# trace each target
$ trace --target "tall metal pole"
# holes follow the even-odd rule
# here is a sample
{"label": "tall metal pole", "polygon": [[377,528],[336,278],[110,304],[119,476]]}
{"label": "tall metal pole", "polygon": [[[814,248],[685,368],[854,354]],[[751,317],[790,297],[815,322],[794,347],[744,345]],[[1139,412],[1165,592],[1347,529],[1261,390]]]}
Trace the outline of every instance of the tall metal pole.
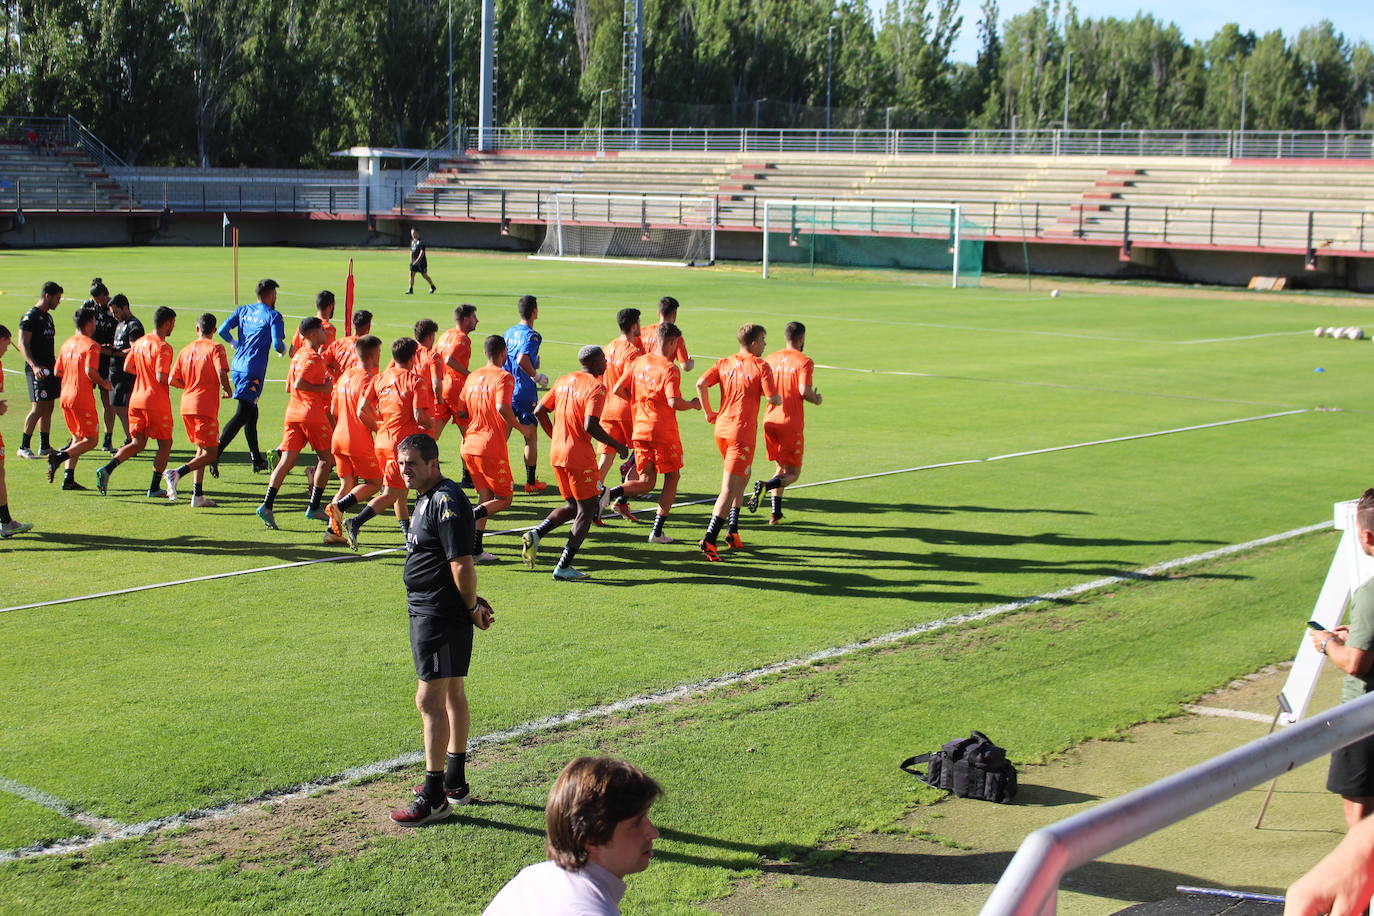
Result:
{"label": "tall metal pole", "polygon": [[758,130],[760,126],[760,107],[761,103],[768,100],[766,96],[755,100],[754,105],[754,122],[753,126],[755,130]]}
{"label": "tall metal pole", "polygon": [[1064,99],[1063,130],[1067,133],[1070,127],[1069,116],[1070,86],[1070,82],[1072,59],[1072,51],[1068,50],[1066,56],[1066,67],[1065,76]]}
{"label": "tall metal pole", "polygon": [[644,26],[644,0],[635,0],[635,16],[633,32],[631,85],[632,93],[629,125],[633,133],[636,148],[638,144],[639,133],[643,125],[643,82]]}
{"label": "tall metal pole", "polygon": [[482,0],[479,100],[478,149],[484,151],[492,149],[494,145],[494,98],[495,94],[494,75],[495,29],[494,0]]}
{"label": "tall metal pole", "polygon": [[447,35],[448,67],[448,98],[447,127],[448,149],[453,150],[454,114],[454,71],[453,48],[453,19],[452,0],[449,0],[448,9]]}
{"label": "tall metal pole", "polygon": [[1240,112],[1239,147],[1237,151],[1238,157],[1243,153],[1244,134],[1246,127],[1246,112],[1248,89],[1248,70],[1243,72],[1241,105]]}
{"label": "tall metal pole", "polygon": [[602,89],[598,96],[598,150],[604,150],[603,110],[604,95],[615,91],[612,89]]}
{"label": "tall metal pole", "polygon": [[825,127],[828,132],[831,128],[832,82],[833,60],[833,40],[835,29],[833,25],[828,28],[828,55],[826,89],[826,108]]}

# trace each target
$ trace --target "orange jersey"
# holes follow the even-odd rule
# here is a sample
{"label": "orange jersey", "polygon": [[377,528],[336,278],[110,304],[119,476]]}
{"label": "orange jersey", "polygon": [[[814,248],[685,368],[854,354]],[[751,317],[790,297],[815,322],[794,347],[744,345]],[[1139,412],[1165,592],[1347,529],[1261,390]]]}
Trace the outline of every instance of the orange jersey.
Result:
{"label": "orange jersey", "polygon": [[717,438],[753,444],[757,436],[758,414],[761,398],[778,394],[771,367],[761,358],[748,354],[735,354],[718,361],[702,375],[701,380],[707,385],[720,385],[721,399],[715,425]]}
{"label": "orange jersey", "polygon": [[289,399],[284,419],[286,423],[315,421],[326,415],[330,403],[330,393],[326,391],[298,390],[295,385],[300,381],[316,385],[329,384],[328,368],[322,351],[307,346],[293,355],[287,375],[286,386],[289,393]]}
{"label": "orange jersey", "polygon": [[461,392],[465,383],[467,376],[448,366],[448,360],[453,360],[470,369],[472,343],[469,335],[456,327],[447,330],[440,336],[433,351],[443,367],[445,393],[445,398],[450,398],[450,390],[454,393]]}
{"label": "orange jersey", "polygon": [[337,379],[343,376],[347,371],[360,365],[360,361],[356,349],[357,336],[347,336],[335,340],[324,348],[325,357],[332,376]]}
{"label": "orange jersey", "polygon": [[124,371],[136,377],[129,404],[130,408],[137,408],[171,416],[170,394],[167,383],[159,383],[158,375],[170,376],[174,350],[164,339],[154,334],[146,334],[133,343],[124,363]]}
{"label": "orange jersey", "polygon": [[[321,319],[326,335],[325,345],[320,349],[326,352],[335,341],[337,336],[337,330],[333,324],[327,319]],[[291,349],[293,354],[307,347],[307,343],[298,329],[291,342]]]}
{"label": "orange jersey", "polygon": [[631,415],[631,402],[614,393],[629,365],[645,352],[641,338],[630,340],[620,337],[608,344],[604,349],[607,365],[603,377],[607,392],[607,396],[601,417],[603,421],[627,421]]}
{"label": "orange jersey", "polygon": [[633,439],[641,441],[674,441],[679,439],[676,411],[667,403],[670,398],[681,398],[681,373],[677,366],[660,355],[646,354],[633,361],[617,386],[617,392],[623,396],[628,392],[632,404],[633,424]]}
{"label": "orange jersey", "polygon": [[788,426],[800,432],[804,427],[804,400],[801,395],[802,386],[811,387],[813,379],[814,361],[801,352],[790,348],[775,352],[766,358],[767,364],[772,368],[776,385],[782,400],[779,406],[770,406],[765,416],[765,422],[770,425]]}
{"label": "orange jersey", "polygon": [[378,428],[375,438],[377,450],[392,451],[408,436],[426,431],[415,418],[415,410],[429,411],[433,406],[433,400],[429,393],[429,387],[417,373],[393,364],[375,378],[375,392],[378,415]]}
{"label": "orange jersey", "polygon": [[95,400],[91,383],[86,370],[99,368],[100,346],[93,339],[77,333],[63,344],[57,356],[55,370],[61,380],[60,406],[64,408],[89,407],[94,410]]}
{"label": "orange jersey", "polygon": [[366,401],[376,403],[375,386],[377,375],[375,370],[369,372],[360,366],[349,370],[337,380],[331,397],[331,409],[336,418],[336,422],[331,443],[331,451],[337,454],[354,455],[371,455],[375,446],[373,433],[358,416],[358,405]]}
{"label": "orange jersey", "polygon": [[556,467],[573,467],[596,466],[597,458],[590,434],[586,430],[587,417],[600,417],[606,398],[606,393],[603,381],[587,372],[575,372],[559,378],[542,401],[543,407],[554,414],[554,430],[551,449],[551,464]]}
{"label": "orange jersey", "polygon": [[514,377],[502,367],[488,365],[471,373],[468,377],[463,392],[469,416],[469,424],[463,439],[461,454],[480,456],[504,452],[510,428],[501,413],[501,407],[511,405],[515,382]]}
{"label": "orange jersey", "polygon": [[[420,377],[431,399],[431,405],[438,403],[439,392],[435,390],[433,382],[435,371],[435,351],[423,345],[418,345],[413,358],[412,358],[410,370]],[[396,366],[394,358],[387,368],[392,368]]]}
{"label": "orange jersey", "polygon": [[[659,348],[659,341],[658,334],[659,322],[641,329],[641,341],[645,353],[657,355]],[[685,338],[680,337],[671,358],[678,363],[684,363],[690,358],[685,343]]]}
{"label": "orange jersey", "polygon": [[209,339],[197,339],[186,345],[179,353],[172,369],[171,379],[173,384],[184,389],[180,404],[181,416],[199,416],[218,417],[220,394],[222,390],[221,373],[229,373],[229,364],[223,345]]}

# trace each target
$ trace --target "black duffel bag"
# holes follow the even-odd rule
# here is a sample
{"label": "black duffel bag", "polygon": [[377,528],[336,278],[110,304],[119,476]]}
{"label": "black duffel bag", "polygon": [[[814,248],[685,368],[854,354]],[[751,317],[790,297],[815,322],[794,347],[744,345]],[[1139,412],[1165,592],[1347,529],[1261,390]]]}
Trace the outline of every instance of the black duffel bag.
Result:
{"label": "black duffel bag", "polygon": [[[939,751],[910,757],[899,765],[901,769],[920,778],[929,785],[952,792],[956,796],[1005,803],[1010,802],[1017,793],[1017,770],[1007,760],[1006,751],[981,732],[973,731],[970,737],[947,742]],[[914,767],[923,763],[927,764],[926,772],[922,773]]]}

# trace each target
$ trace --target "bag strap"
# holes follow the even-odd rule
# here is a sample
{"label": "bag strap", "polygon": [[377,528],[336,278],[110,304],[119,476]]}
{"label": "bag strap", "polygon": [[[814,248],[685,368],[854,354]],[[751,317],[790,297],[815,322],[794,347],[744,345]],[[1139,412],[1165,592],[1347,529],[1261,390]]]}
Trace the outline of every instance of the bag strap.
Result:
{"label": "bag strap", "polygon": [[919,777],[925,775],[913,769],[915,765],[928,762],[933,756],[933,754],[927,753],[914,756],[906,759],[899,765],[899,769]]}

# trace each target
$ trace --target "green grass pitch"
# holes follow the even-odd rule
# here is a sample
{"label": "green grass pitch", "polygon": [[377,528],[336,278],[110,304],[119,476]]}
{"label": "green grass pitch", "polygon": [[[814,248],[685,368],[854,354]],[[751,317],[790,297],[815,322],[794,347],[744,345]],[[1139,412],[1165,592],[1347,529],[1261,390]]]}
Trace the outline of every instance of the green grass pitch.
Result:
{"label": "green grass pitch", "polygon": [[[375,312],[374,332],[389,341],[426,316],[446,327],[457,303],[479,306],[479,338],[512,325],[519,294],[539,295],[544,371],[553,378],[574,368],[577,346],[613,339],[615,310],[674,294],[698,371],[733,350],[742,321],[765,323],[773,351],[788,320],[804,320],[824,405],[808,409],[805,483],[834,482],[789,492],[782,527],[745,515],[745,551],[709,565],[694,549],[709,506],[686,505],[669,518],[675,546],[646,545],[647,526],[594,529],[578,559],[594,580],[570,585],[520,569],[515,536],[488,538],[502,563],[480,569],[480,590],[498,610],[495,628],[477,637],[470,683],[475,735],[798,656],[1317,522],[1373,481],[1364,462],[1373,345],[1311,337],[1312,326],[1362,324],[1370,314],[1360,300],[1228,299],[1124,289],[1106,293],[941,288],[889,273],[783,271],[767,282],[743,267],[685,270],[532,262],[513,256],[431,253],[438,294],[404,296],[404,253],[262,248],[241,251],[241,302],[262,275],[278,280],[289,332],[324,286],[341,294],[348,257],[356,259],[359,305]],[[175,831],[0,865],[0,910],[83,912],[93,909],[478,912],[510,874],[541,856],[541,801],[560,765],[577,752],[617,753],[642,764],[669,789],[659,809],[661,860],[630,883],[626,912],[688,912],[756,872],[765,857],[817,857],[836,836],[879,827],[930,798],[895,763],[976,726],[1027,762],[1170,711],[1203,691],[1293,652],[1334,540],[1317,534],[1101,594],[1080,597],[690,698],[491,746],[474,755],[473,786],[484,802],[444,825],[398,836],[368,818],[401,799],[414,772],[379,780],[368,815],[334,814],[274,848],[203,849]],[[31,786],[90,816],[80,821],[0,790],[0,851],[92,834],[92,817],[130,824],[243,801],[418,748],[398,551],[0,613],[0,788]],[[15,459],[26,401],[17,351],[4,357],[9,413],[0,418],[12,512],[36,532],[0,542],[0,608],[340,555],[304,517],[304,477],[294,473],[276,504],[282,531],[265,531],[253,513],[266,479],[250,474],[240,438],[208,492],[221,506],[202,511],[145,499],[150,452],[117,470],[110,495],[61,492],[43,482],[41,463]],[[0,321],[13,329],[45,279],[69,290],[56,317],[61,340],[92,276],[127,294],[146,323],[160,304],[178,309],[177,349],[202,310],[224,316],[233,300],[227,251],[144,248],[0,253]],[[701,414],[680,414],[687,459],[679,500],[708,500],[719,486],[720,460]],[[533,525],[559,500],[520,495],[491,530]],[[286,395],[278,383],[263,397],[263,445],[275,445]],[[363,531],[366,549],[400,547],[395,523],[380,518]],[[1187,427],[1200,429],[991,461],[984,459]],[[861,475],[978,459],[973,463],[860,479]],[[93,452],[77,470],[88,487],[101,459]],[[558,532],[545,541],[548,562],[563,543]],[[190,455],[179,426],[173,460]]]}

